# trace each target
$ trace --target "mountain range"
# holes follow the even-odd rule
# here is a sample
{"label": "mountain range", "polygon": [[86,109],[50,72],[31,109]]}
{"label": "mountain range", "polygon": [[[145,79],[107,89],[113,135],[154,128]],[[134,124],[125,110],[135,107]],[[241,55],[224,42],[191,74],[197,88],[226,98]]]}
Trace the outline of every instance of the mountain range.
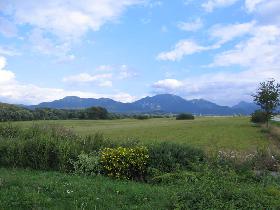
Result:
{"label": "mountain range", "polygon": [[243,101],[232,107],[226,106],[221,106],[209,101],[203,99],[199,99],[187,100],[182,98],[182,97],[170,94],[161,94],[150,97],[146,97],[131,103],[124,103],[120,102],[107,98],[101,98],[97,99],[91,98],[80,98],[76,96],[68,96],[62,99],[57,100],[50,102],[44,102],[37,105],[25,106],[25,107],[30,109],[41,108],[68,109],[79,109],[86,108],[94,106],[100,106],[106,108],[109,112],[120,113],[180,113],[185,112],[192,113],[198,115],[232,115],[236,114],[249,115],[259,107],[252,103],[245,102]]}

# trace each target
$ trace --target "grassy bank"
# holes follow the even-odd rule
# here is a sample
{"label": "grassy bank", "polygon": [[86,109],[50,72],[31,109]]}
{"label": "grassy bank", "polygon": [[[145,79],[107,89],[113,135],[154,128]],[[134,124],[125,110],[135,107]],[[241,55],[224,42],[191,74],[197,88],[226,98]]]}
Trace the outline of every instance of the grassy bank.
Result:
{"label": "grassy bank", "polygon": [[257,177],[251,174],[237,174],[232,171],[216,171],[206,170],[202,172],[182,172],[178,174],[168,174],[156,178],[152,184],[140,183],[129,181],[115,180],[101,176],[93,177],[80,176],[55,172],[48,172],[14,169],[8,169],[0,168],[0,209],[103,209],[160,209],[249,209],[280,209],[280,179],[274,178],[266,175]]}

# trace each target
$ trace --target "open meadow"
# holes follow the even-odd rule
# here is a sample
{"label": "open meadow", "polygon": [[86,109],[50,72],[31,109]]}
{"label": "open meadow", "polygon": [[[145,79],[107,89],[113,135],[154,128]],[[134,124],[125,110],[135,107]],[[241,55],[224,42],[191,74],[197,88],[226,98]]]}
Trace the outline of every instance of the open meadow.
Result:
{"label": "open meadow", "polygon": [[[46,121],[36,121],[36,123],[43,124],[47,123],[66,127],[71,129],[82,135],[101,133],[106,137],[114,141],[137,140],[146,143],[161,142],[165,141],[190,145],[204,149],[208,151],[231,150],[246,152],[250,152],[256,150],[257,147],[265,147],[269,145],[269,143],[266,139],[266,137],[259,128],[253,125],[248,117],[199,117],[194,120],[176,120],[173,118],[158,118],[143,120],[131,119],[109,120],[68,120]],[[25,122],[14,122],[15,124],[26,127],[31,126],[34,122],[29,121]]]}
{"label": "open meadow", "polygon": [[[273,136],[261,126],[250,123],[249,117],[200,117],[193,120],[176,120],[172,118],[161,118],[142,120],[131,119],[111,120],[70,120],[0,123],[0,209],[144,209],[280,209],[280,178],[279,174],[280,158],[279,153],[272,153],[271,147],[278,150],[278,123],[273,123]],[[132,140],[139,140],[140,144],[128,143]],[[102,133],[105,139],[95,133]]]}

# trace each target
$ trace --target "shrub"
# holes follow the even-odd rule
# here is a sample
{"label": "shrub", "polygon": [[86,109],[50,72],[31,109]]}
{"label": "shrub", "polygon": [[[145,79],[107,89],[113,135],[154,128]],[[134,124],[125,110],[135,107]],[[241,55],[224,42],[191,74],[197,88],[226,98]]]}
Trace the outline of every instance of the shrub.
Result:
{"label": "shrub", "polygon": [[248,172],[253,170],[262,171],[280,171],[280,156],[278,150],[274,151],[270,149],[262,148],[258,148],[256,152],[249,154],[244,154],[233,151],[220,151],[212,157],[208,157],[208,164],[214,166],[218,168],[230,169],[234,170],[238,172]]}
{"label": "shrub", "polygon": [[93,153],[92,154],[88,154],[82,153],[78,156],[77,161],[73,161],[73,164],[74,172],[78,174],[91,175],[95,175],[99,174],[100,170],[99,160],[99,156],[98,155]]}
{"label": "shrub", "polygon": [[148,151],[146,147],[137,147],[131,148],[119,147],[117,148],[104,148],[101,152],[100,161],[103,173],[111,177],[120,178],[130,179],[143,180],[147,172],[147,164],[149,156],[148,155]]}
{"label": "shrub", "polygon": [[280,157],[279,152],[277,153],[272,151],[268,149],[258,148],[257,152],[254,156],[253,159],[253,163],[254,169],[259,170],[278,171],[280,171]]}
{"label": "shrub", "polygon": [[230,169],[240,172],[246,172],[250,171],[253,167],[253,164],[254,154],[244,154],[239,152],[233,151],[220,151],[222,150],[219,151],[214,153],[208,157],[208,164],[214,166],[218,168],[224,168],[225,170]]}
{"label": "shrub", "polygon": [[265,123],[267,119],[267,117],[266,113],[260,110],[259,110],[255,111],[255,112],[251,114],[251,122],[256,123]]}
{"label": "shrub", "polygon": [[150,158],[149,161],[149,165],[150,167],[158,169],[164,172],[173,172],[174,170],[183,169],[192,169],[194,164],[195,164],[204,160],[205,159],[205,155],[203,151],[203,150],[192,147],[191,146],[176,144],[168,142],[164,142],[162,143],[154,144],[149,147],[149,154]]}
{"label": "shrub", "polygon": [[135,119],[142,120],[146,120],[150,118],[149,115],[137,115],[136,114]]}
{"label": "shrub", "polygon": [[176,120],[194,120],[194,116],[191,114],[185,113],[181,113],[183,114],[180,114],[176,116]]}

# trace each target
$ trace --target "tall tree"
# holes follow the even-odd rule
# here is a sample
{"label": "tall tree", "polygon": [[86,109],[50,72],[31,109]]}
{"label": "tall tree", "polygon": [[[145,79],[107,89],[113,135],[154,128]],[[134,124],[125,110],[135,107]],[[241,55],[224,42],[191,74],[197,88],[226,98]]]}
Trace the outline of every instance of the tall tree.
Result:
{"label": "tall tree", "polygon": [[254,99],[254,102],[261,107],[261,108],[264,112],[266,117],[266,123],[268,128],[268,123],[272,116],[275,110],[280,104],[280,84],[276,82],[275,81],[274,79],[270,79],[270,80],[263,82],[261,82],[257,91],[255,95],[253,95]]}

